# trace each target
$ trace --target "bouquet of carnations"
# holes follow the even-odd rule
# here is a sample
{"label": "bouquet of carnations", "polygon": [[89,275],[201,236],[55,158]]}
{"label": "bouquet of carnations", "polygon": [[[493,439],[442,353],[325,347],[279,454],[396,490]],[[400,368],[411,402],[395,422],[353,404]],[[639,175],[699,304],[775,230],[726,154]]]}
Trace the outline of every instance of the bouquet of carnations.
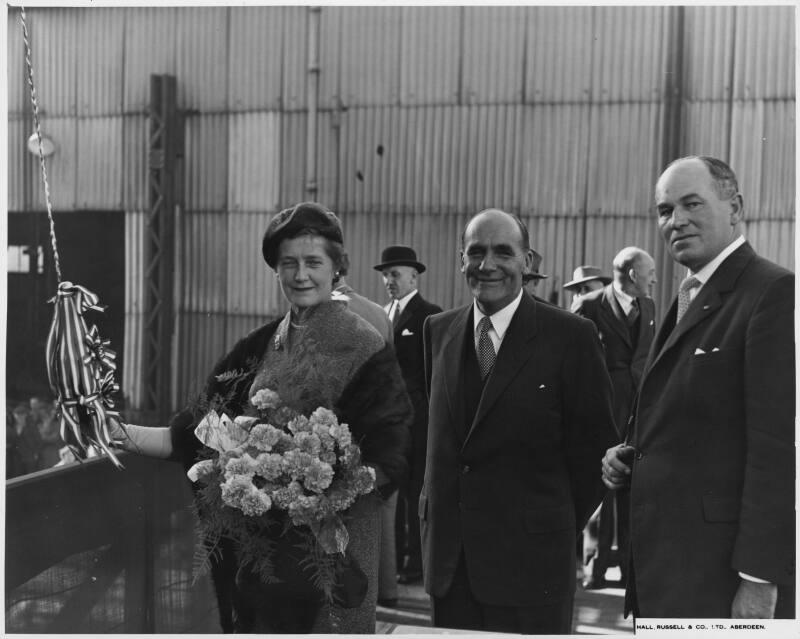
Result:
{"label": "bouquet of carnations", "polygon": [[348,544],[348,533],[341,515],[360,496],[374,490],[375,470],[361,464],[360,448],[353,440],[347,424],[340,423],[332,410],[320,407],[307,417],[288,407],[274,391],[262,388],[250,400],[255,414],[231,418],[212,409],[195,428],[195,436],[210,450],[210,457],[197,462],[187,473],[191,480],[198,483],[198,510],[202,539],[202,558],[206,561],[225,538],[235,542],[240,565],[247,566],[267,584],[279,580],[273,573],[274,552],[278,540],[290,527],[302,541],[304,561],[318,588],[330,597],[335,575],[336,556],[342,557]]}

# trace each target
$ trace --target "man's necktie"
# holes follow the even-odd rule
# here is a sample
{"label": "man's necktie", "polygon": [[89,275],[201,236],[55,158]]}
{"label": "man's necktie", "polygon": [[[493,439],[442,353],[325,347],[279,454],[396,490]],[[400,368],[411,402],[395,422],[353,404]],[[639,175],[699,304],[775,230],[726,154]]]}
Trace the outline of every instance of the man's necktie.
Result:
{"label": "man's necktie", "polygon": [[477,356],[482,379],[486,379],[492,368],[496,359],[496,355],[493,344],[488,333],[493,328],[491,320],[488,316],[484,316],[480,321],[478,326],[479,332]]}
{"label": "man's necktie", "polygon": [[391,322],[392,320],[393,327],[396,327],[398,323],[400,315],[399,302],[398,300],[395,300],[391,309],[390,316]]}
{"label": "man's necktie", "polygon": [[693,276],[690,276],[681,283],[678,294],[678,304],[676,324],[679,322],[685,313],[691,301],[690,290],[701,285],[700,281]]}
{"label": "man's necktie", "polygon": [[631,304],[631,307],[627,315],[627,323],[629,327],[633,327],[638,319],[640,312],[638,299],[634,297]]}

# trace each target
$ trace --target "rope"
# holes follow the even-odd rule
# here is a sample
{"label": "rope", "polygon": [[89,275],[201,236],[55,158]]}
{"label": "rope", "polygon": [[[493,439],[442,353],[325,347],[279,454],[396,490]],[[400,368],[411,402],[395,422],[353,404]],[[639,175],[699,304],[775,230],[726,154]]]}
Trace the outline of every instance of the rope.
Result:
{"label": "rope", "polygon": [[37,136],[40,165],[45,194],[46,205],[50,228],[50,237],[58,285],[62,280],[60,262],[57,245],[50,193],[43,147],[35,85],[33,75],[32,55],[26,21],[25,6],[21,6],[20,20],[22,28],[26,54],[25,58],[27,69],[27,77],[30,93],[36,136]]}

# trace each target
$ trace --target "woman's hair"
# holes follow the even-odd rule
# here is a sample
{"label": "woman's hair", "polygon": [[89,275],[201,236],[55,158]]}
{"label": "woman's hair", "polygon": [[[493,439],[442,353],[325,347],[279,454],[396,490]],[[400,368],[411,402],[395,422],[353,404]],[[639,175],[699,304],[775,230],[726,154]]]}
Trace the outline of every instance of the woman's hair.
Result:
{"label": "woman's hair", "polygon": [[[341,276],[346,273],[347,265],[347,260],[343,244],[327,237],[318,232],[315,228],[303,227],[286,235],[281,238],[281,243],[285,240],[298,238],[304,236],[318,237],[322,239],[326,253],[333,263],[334,273],[333,284],[337,284]],[[280,254],[280,248],[278,248],[278,258]]]}

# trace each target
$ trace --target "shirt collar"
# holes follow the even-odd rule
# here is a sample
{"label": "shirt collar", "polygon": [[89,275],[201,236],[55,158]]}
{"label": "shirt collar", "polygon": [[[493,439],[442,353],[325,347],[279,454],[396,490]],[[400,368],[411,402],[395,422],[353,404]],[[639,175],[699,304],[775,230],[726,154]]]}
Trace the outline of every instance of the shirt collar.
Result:
{"label": "shirt collar", "polygon": [[[493,328],[501,341],[521,301],[523,292],[521,289],[516,298],[506,306],[490,316]],[[473,331],[477,333],[477,328],[480,321],[485,315],[479,309],[475,300],[473,303]]]}
{"label": "shirt collar", "polygon": [[418,290],[419,289],[415,289],[409,293],[404,297],[397,300],[399,305],[399,312],[402,313],[410,300],[417,294]]}
{"label": "shirt collar", "polygon": [[724,260],[746,241],[741,234],[734,240],[711,261],[703,267],[696,273],[689,271],[689,275],[693,275],[703,286],[708,281]]}
{"label": "shirt collar", "polygon": [[615,280],[612,284],[614,294],[624,313],[627,315],[630,311],[634,298],[622,290],[621,285]]}

